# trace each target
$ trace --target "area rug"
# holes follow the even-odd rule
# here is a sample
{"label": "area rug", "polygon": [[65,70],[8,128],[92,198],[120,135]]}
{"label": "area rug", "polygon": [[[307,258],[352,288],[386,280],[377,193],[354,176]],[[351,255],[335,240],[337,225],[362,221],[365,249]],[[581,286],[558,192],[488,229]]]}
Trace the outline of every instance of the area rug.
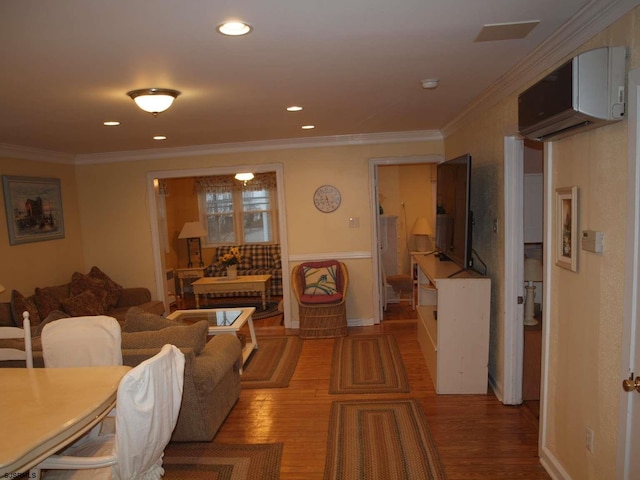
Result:
{"label": "area rug", "polygon": [[283,443],[244,445],[220,444],[205,442],[197,443],[172,443],[165,450],[165,455],[163,461],[163,468],[165,469],[164,480],[279,480]]}
{"label": "area rug", "polygon": [[252,320],[256,320],[273,317],[282,313],[278,308],[278,302],[267,302],[267,308],[263,310],[261,300],[249,299],[251,300],[237,300],[218,303],[210,303],[200,306],[200,308],[212,309],[247,307],[255,307],[256,309],[252,316]]}
{"label": "area rug", "polygon": [[258,349],[254,352],[245,366],[241,378],[242,389],[275,388],[284,388],[288,386],[297,365],[303,342],[298,336],[268,336],[258,338]]}
{"label": "area rug", "polygon": [[395,339],[392,335],[372,335],[368,336],[351,336],[335,339],[329,387],[329,394],[374,393],[406,393],[410,391],[409,382],[399,348]]}
{"label": "area rug", "polygon": [[328,444],[324,475],[324,480],[378,480],[382,479],[423,480],[442,480],[446,478],[435,444],[419,401],[412,399],[401,400],[337,401],[332,403],[330,418]]}

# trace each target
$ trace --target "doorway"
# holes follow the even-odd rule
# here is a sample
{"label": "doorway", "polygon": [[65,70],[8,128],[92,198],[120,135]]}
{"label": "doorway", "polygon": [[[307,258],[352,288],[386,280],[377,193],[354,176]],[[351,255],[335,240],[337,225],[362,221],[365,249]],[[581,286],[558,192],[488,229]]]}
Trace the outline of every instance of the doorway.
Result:
{"label": "doorway", "polygon": [[[167,284],[166,266],[162,226],[162,214],[158,197],[158,188],[159,180],[192,177],[220,175],[232,175],[239,171],[251,171],[255,173],[276,172],[276,197],[278,216],[277,222],[281,252],[281,263],[283,272],[289,272],[286,215],[284,196],[283,166],[279,164],[261,164],[263,165],[214,167],[208,168],[147,172],[148,198],[152,239],[152,244],[157,295],[161,298],[167,298],[165,292],[169,291]],[[289,275],[283,275],[282,281],[283,293],[284,327],[291,328],[290,283]],[[169,305],[165,305],[165,309],[169,312]]]}
{"label": "doorway", "polygon": [[[374,311],[374,323],[378,324],[382,321],[384,313],[386,286],[385,277],[391,273],[383,268],[382,250],[387,249],[389,245],[386,241],[388,230],[381,221],[383,216],[396,217],[391,219],[391,223],[396,225],[394,236],[395,252],[390,252],[392,257],[395,253],[397,261],[390,264],[397,266],[398,272],[410,275],[410,253],[412,248],[412,241],[409,230],[419,215],[435,216],[435,187],[431,189],[431,166],[442,161],[443,157],[439,155],[421,156],[371,159],[369,164],[370,176],[370,198],[372,221],[372,241],[373,278],[378,279],[373,284],[374,289],[373,293],[374,305],[378,306]],[[420,178],[416,178],[415,172],[420,172]]]}

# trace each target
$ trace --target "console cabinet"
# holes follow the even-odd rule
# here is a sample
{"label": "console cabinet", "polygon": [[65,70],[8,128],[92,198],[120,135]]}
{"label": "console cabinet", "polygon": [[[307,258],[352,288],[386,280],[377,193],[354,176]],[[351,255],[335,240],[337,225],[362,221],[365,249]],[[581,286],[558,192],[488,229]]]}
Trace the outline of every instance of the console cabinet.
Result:
{"label": "console cabinet", "polygon": [[415,254],[413,260],[417,266],[417,285],[418,340],[437,394],[486,394],[488,389],[488,372],[491,280],[471,270],[460,271],[459,267],[452,262],[441,261],[434,255],[425,255]]}

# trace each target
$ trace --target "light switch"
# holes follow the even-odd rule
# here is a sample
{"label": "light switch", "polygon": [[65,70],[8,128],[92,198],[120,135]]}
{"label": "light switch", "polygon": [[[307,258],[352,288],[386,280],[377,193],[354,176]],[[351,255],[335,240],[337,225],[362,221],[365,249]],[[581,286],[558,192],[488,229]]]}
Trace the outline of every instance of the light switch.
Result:
{"label": "light switch", "polygon": [[349,217],[349,227],[352,228],[358,228],[360,227],[359,222],[359,217]]}

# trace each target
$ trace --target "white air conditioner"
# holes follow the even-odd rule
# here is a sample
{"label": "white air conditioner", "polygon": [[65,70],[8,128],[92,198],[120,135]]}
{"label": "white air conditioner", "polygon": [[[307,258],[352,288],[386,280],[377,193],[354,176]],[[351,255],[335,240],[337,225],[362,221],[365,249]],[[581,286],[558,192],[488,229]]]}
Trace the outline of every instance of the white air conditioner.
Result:
{"label": "white air conditioner", "polygon": [[528,138],[541,141],[557,139],[611,122],[620,121],[625,115],[626,47],[604,47],[585,52],[578,55],[529,88],[518,97],[518,114],[519,130],[522,135]]}

